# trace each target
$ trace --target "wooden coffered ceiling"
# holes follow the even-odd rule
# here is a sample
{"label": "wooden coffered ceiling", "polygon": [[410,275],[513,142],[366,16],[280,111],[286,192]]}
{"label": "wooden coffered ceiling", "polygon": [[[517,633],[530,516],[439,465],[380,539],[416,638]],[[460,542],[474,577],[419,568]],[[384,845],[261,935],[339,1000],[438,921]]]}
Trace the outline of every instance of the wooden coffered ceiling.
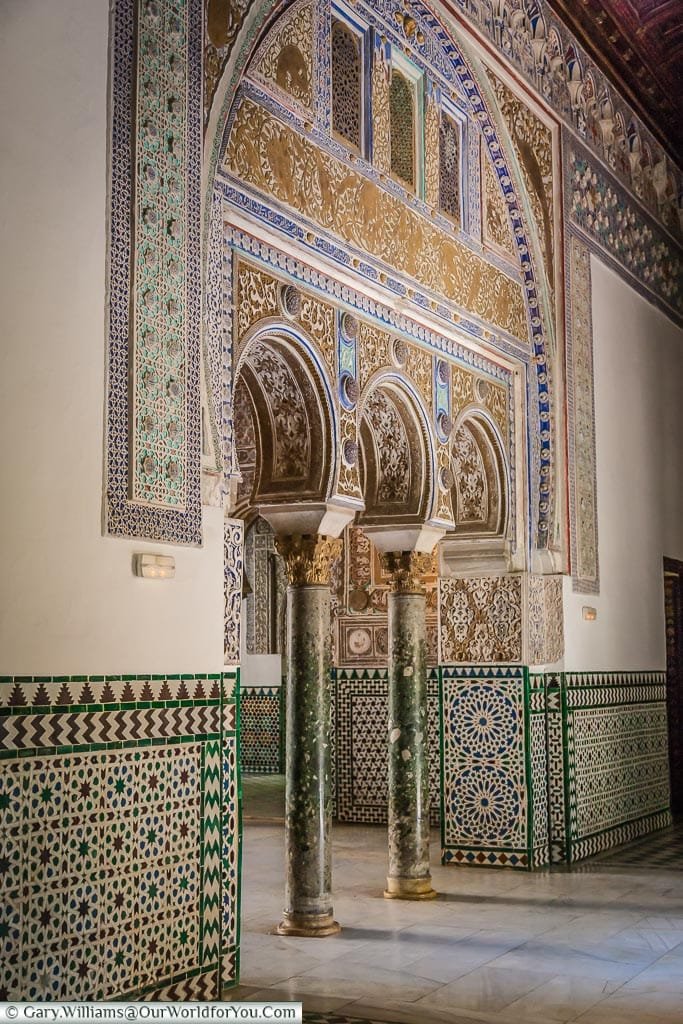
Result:
{"label": "wooden coffered ceiling", "polygon": [[683,167],[683,128],[682,105],[683,83],[683,0],[548,0],[550,6],[575,34],[585,49],[630,102],[638,114],[679,165]]}

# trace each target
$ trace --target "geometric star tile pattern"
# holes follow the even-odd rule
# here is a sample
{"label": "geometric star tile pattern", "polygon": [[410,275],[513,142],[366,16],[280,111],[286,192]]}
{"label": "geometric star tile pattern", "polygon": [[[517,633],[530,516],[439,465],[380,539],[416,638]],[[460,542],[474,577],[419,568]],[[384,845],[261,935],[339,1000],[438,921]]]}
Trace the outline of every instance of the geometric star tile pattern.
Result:
{"label": "geometric star tile pattern", "polygon": [[[219,993],[221,948],[232,955],[233,972],[223,982],[235,980],[238,842],[236,789],[234,679],[222,682],[220,674],[152,679],[148,677],[4,678],[0,684],[0,944],[3,966],[0,999],[105,999],[126,994],[154,994],[163,983],[181,997],[216,997]],[[157,695],[157,699],[95,704],[68,705],[67,696],[94,699],[93,687],[139,698]],[[119,722],[124,713],[134,717],[133,735],[122,736],[107,722]],[[183,693],[183,700],[158,700],[161,693]],[[221,927],[226,920],[231,924],[222,936]]]}

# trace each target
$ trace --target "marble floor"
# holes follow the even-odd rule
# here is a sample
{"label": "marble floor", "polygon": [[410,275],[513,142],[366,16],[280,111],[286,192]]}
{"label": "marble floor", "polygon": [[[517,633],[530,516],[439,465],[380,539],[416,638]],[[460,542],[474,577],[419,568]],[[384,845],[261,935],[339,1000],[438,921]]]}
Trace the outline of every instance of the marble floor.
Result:
{"label": "marble floor", "polygon": [[247,777],[244,787],[244,819],[241,984],[225,998],[302,1000],[307,1022],[392,1021],[402,1024],[534,1024],[576,1021],[585,1024],[683,1024],[683,825],[569,869],[517,874],[514,870],[438,866],[438,835],[433,833],[433,879],[440,898],[428,903],[386,901],[381,896],[386,866],[385,828],[335,824],[333,860],[335,913],[343,928],[341,935],[320,940],[277,937],[271,933],[279,918],[283,895],[282,777]]}

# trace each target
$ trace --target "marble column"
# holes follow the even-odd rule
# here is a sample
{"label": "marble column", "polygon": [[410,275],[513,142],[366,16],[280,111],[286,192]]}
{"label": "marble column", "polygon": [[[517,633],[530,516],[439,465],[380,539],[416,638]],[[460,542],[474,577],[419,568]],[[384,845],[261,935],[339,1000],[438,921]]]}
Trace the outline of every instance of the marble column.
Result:
{"label": "marble column", "polygon": [[386,553],[381,556],[384,568],[391,575],[391,590],[388,597],[389,636],[388,672],[389,676],[388,771],[389,792],[388,815],[389,871],[385,898],[420,900],[435,898],[436,894],[432,887],[429,859],[429,777],[427,755],[426,597],[421,578],[428,573],[432,562],[431,555],[408,551]]}
{"label": "marble column", "polygon": [[340,927],[333,917],[331,893],[331,769],[330,746],[331,713],[330,666],[330,563],[340,553],[342,541],[314,535],[293,535],[276,537],[276,548],[284,558],[288,579],[287,606],[288,656],[286,704],[286,787],[285,810],[286,900],[283,919],[276,930],[283,935],[322,937],[340,932]]}

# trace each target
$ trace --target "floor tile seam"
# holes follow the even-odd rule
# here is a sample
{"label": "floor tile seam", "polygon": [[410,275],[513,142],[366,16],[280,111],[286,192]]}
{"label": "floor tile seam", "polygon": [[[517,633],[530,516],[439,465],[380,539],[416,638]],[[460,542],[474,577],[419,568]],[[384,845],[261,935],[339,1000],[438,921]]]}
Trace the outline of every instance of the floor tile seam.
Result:
{"label": "floor tile seam", "polygon": [[[543,1024],[570,1024],[579,1019],[582,1015],[591,1011],[602,1002],[614,995],[627,984],[627,980],[619,981],[609,979],[602,982],[604,993],[604,986],[608,984],[614,984],[616,987],[611,991],[605,993],[589,1006],[579,1011],[576,1015],[569,1018],[558,1018],[551,1021],[543,1022]],[[565,974],[556,974],[551,980],[553,981],[557,979],[564,980],[568,976]],[[518,1002],[525,998],[532,993],[528,993],[509,1005],[514,1007],[514,1002]],[[569,977],[576,977],[573,974]],[[532,1020],[528,1023],[532,1024]]]}
{"label": "floor tile seam", "polygon": [[[310,977],[311,973],[318,968],[312,968],[296,975],[292,975],[290,980],[293,980],[297,978],[305,978]],[[447,983],[436,981],[433,979],[424,978],[416,975],[415,978],[420,977],[421,980],[430,982],[437,988],[443,987]],[[401,974],[403,972],[389,968],[376,968],[377,970],[386,973]],[[335,964],[337,961],[333,961]]]}

